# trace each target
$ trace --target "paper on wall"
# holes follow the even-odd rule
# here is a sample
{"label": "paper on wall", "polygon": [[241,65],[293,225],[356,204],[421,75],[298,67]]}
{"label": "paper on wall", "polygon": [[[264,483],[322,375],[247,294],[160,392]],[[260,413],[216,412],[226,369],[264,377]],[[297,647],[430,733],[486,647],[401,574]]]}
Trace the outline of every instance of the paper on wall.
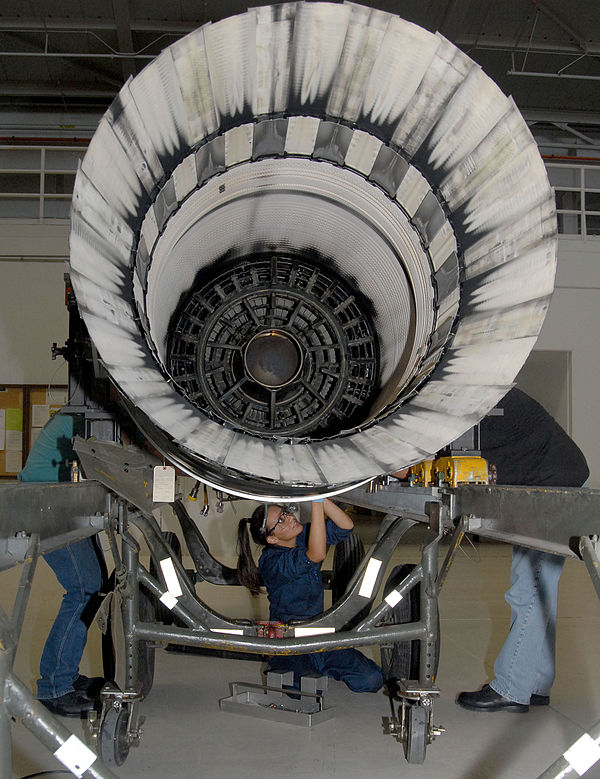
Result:
{"label": "paper on wall", "polygon": [[5,454],[5,473],[17,473],[21,470],[22,466],[22,451],[7,451]]}
{"label": "paper on wall", "polygon": [[7,430],[5,436],[6,434],[6,448],[5,446],[7,452],[21,452],[23,447],[22,443],[23,435],[21,431]]}
{"label": "paper on wall", "polygon": [[50,417],[50,405],[32,405],[32,427],[43,427],[48,421]]}
{"label": "paper on wall", "polygon": [[23,410],[20,408],[6,408],[6,430],[19,431],[23,430]]}

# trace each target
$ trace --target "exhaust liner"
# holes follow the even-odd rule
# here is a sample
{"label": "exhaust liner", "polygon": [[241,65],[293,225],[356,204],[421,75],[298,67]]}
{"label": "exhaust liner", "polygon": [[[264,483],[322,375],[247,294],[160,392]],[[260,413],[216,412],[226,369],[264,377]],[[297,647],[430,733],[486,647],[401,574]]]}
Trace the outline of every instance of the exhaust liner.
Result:
{"label": "exhaust liner", "polygon": [[302,499],[314,494],[334,494],[429,456],[477,422],[506,393],[536,341],[552,292],[556,259],[556,224],[553,195],[537,146],[516,107],[471,59],[443,38],[391,14],[354,4],[295,2],[259,8],[199,29],[172,45],[124,86],[102,119],[76,177],[72,211],[70,274],[80,310],[101,358],[139,426],[167,458],[192,475],[227,492],[269,500]]}

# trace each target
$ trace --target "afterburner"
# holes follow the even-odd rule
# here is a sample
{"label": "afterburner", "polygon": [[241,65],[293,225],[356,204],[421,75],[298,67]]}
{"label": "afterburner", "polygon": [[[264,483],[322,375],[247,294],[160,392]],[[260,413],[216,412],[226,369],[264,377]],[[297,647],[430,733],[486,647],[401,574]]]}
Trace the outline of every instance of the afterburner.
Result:
{"label": "afterburner", "polygon": [[335,493],[428,456],[475,424],[507,391],[537,338],[553,287],[556,245],[554,200],[537,147],[516,107],[468,56],[444,39],[390,14],[353,4],[299,2],[258,8],[200,29],[174,44],[125,85],[102,120],[77,175],[73,199],[70,271],[79,307],[104,364],[142,429],[166,456],[189,473],[230,492],[269,499],[301,498],[315,493]]}

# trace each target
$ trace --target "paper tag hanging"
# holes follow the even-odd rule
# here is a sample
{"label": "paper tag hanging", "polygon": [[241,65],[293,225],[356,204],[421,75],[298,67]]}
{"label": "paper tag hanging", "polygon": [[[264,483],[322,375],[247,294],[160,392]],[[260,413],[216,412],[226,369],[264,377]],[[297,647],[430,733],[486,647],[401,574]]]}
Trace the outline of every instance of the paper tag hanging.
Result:
{"label": "paper tag hanging", "polygon": [[163,502],[172,503],[175,499],[175,469],[171,466],[155,466],[153,473],[153,502]]}

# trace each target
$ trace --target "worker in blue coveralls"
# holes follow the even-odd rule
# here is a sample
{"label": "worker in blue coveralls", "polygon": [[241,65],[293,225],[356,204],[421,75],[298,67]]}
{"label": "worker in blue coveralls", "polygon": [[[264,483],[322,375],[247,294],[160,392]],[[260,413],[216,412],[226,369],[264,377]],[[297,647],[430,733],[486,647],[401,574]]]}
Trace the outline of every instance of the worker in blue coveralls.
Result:
{"label": "worker in blue coveralls", "polygon": [[[456,702],[464,708],[483,712],[505,711],[526,713],[530,706],[548,705],[555,672],[555,641],[558,585],[565,557],[515,545],[513,552],[510,587],[505,597],[511,608],[511,622],[509,634],[494,666],[494,679],[477,691],[460,693]],[[584,455],[563,429],[540,404],[517,388],[513,388],[498,405],[503,414],[487,416],[480,424],[480,446],[483,457],[497,469],[497,484],[542,486],[581,487],[586,481],[590,473]]]}
{"label": "worker in blue coveralls", "polygon": [[[43,555],[65,591],[59,611],[45,643],[40,664],[40,678],[37,683],[37,698],[54,714],[69,717],[83,717],[97,705],[96,698],[104,681],[101,677],[89,678],[79,674],[79,664],[85,647],[90,614],[86,613],[102,585],[103,558],[95,537],[81,540]],[[58,411],[43,427],[33,445],[24,468],[18,475],[19,480],[25,482],[61,482],[70,480],[72,463],[76,456],[72,446],[72,439],[76,431],[77,417]]]}
{"label": "worker in blue coveralls", "polygon": [[[312,618],[324,610],[324,593],[320,568],[327,552],[327,546],[343,541],[352,532],[353,520],[339,507],[328,498],[312,502],[310,524],[302,525],[293,513],[282,506],[265,504],[258,507],[250,518],[242,519],[238,527],[238,572],[241,583],[249,588],[253,595],[257,595],[262,583],[266,588],[270,605],[270,620],[287,623]],[[382,687],[383,681],[381,670],[378,665],[357,650],[351,648],[339,650],[297,655],[273,656],[268,663],[267,671],[294,671],[294,688],[299,689],[301,675],[316,673],[343,681],[354,692],[375,692]],[[257,568],[250,549],[249,533],[255,542],[263,547]]]}

